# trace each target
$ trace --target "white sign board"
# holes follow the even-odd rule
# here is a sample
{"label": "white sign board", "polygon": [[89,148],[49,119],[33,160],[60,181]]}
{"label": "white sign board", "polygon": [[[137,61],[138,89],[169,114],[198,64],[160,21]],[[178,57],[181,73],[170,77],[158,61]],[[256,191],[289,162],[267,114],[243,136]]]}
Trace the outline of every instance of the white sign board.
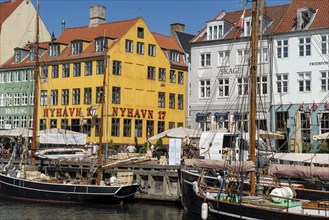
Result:
{"label": "white sign board", "polygon": [[170,138],[169,141],[169,165],[180,165],[181,161],[181,139],[174,138]]}

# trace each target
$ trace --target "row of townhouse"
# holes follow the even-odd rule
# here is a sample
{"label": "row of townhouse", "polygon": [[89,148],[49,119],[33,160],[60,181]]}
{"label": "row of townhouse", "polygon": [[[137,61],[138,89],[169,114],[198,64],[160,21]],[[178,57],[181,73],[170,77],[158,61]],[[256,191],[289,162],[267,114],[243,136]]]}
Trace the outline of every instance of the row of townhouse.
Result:
{"label": "row of townhouse", "polygon": [[[318,146],[318,142],[312,139],[315,135],[329,131],[329,107],[328,103],[329,81],[329,1],[325,0],[310,1],[292,0],[289,4],[265,7],[260,23],[262,35],[259,39],[257,89],[257,107],[256,123],[258,129],[279,132],[285,135],[285,139],[277,141],[276,145],[279,151],[301,152],[307,150],[315,151]],[[228,12],[222,11],[213,19],[207,22],[206,26],[197,34],[191,42],[191,71],[189,81],[189,127],[205,130],[215,130],[221,128],[248,131],[248,105],[249,55],[251,28],[251,10]],[[236,23],[243,18],[243,31],[237,35]]]}
{"label": "row of townhouse", "polygon": [[[42,42],[39,47],[40,77],[38,88],[38,130],[53,128],[62,128],[87,133],[87,142],[97,142],[100,132],[102,89],[105,74],[106,79],[104,125],[104,141],[112,141],[116,144],[128,144],[143,145],[148,137],[174,127],[185,126],[186,108],[186,96],[187,62],[181,45],[176,42],[175,38],[151,32],[141,17],[134,19],[105,23],[105,7],[97,5],[90,8],[90,22],[88,26],[65,29],[59,37],[48,42]],[[28,44],[23,47],[15,47],[13,57],[3,64],[0,69],[0,128],[33,127],[33,93],[35,54],[36,48],[34,44]],[[175,24],[172,31],[175,32],[175,26],[182,28],[182,24]]]}

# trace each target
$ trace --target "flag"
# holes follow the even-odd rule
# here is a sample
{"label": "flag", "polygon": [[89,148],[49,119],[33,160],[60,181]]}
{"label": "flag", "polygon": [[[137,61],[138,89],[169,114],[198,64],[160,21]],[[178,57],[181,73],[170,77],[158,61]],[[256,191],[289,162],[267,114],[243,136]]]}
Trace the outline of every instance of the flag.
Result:
{"label": "flag", "polygon": [[244,7],[243,12],[236,26],[236,32],[234,38],[235,39],[239,38],[241,33],[243,29],[244,23],[245,9]]}

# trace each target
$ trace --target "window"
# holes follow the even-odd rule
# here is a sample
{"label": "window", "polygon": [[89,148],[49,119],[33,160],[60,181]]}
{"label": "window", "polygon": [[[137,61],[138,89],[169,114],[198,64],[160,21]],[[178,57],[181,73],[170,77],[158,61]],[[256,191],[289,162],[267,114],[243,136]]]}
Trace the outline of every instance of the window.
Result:
{"label": "window", "polygon": [[13,82],[13,72],[7,72],[7,82]]}
{"label": "window", "polygon": [[311,73],[309,72],[305,73],[298,73],[298,77],[299,77],[298,81],[299,87],[299,92],[307,92],[311,91]]}
{"label": "window", "polygon": [[163,121],[158,121],[158,134],[164,131],[165,129],[165,122]]}
{"label": "window", "polygon": [[184,110],[184,95],[180,94],[178,94],[178,109],[182,110],[183,108]]}
{"label": "window", "polygon": [[107,40],[107,39],[103,37],[101,38],[97,38],[95,42],[95,52],[104,52],[106,48]]}
{"label": "window", "polygon": [[210,53],[207,53],[199,55],[201,56],[201,64],[200,62],[201,67],[210,67],[211,65],[211,55]]}
{"label": "window", "polygon": [[258,51],[257,60],[258,58],[258,63],[261,62],[263,63],[268,62],[268,48],[262,48],[262,50],[259,49]]}
{"label": "window", "polygon": [[73,76],[76,77],[81,76],[81,63],[74,63],[73,66]]}
{"label": "window", "polygon": [[137,53],[140,54],[144,54],[144,43],[142,42],[137,42]]}
{"label": "window", "polygon": [[152,44],[149,44],[148,47],[148,55],[151,56],[155,56],[156,54],[156,46]]}
{"label": "window", "polygon": [[210,80],[200,80],[200,98],[209,98],[210,96]]}
{"label": "window", "polygon": [[124,119],[123,130],[123,136],[126,137],[131,137],[131,119]]}
{"label": "window", "polygon": [[72,104],[74,105],[76,105],[80,104],[80,88],[75,88],[74,90],[73,88],[72,99]]}
{"label": "window", "polygon": [[[22,73],[22,81],[26,82],[27,80],[28,82],[29,76],[28,78],[29,73],[28,75],[28,70],[23,70]],[[1,83],[1,78],[0,80]],[[1,77],[1,74],[0,76]]]}
{"label": "window", "polygon": [[299,56],[303,57],[304,56],[311,56],[311,38],[309,37],[305,37],[307,38],[300,38],[299,41]]}
{"label": "window", "polygon": [[133,52],[133,41],[131,40],[126,40],[125,45],[125,51],[128,52]]}
{"label": "window", "polygon": [[174,70],[170,70],[170,83],[175,83],[176,81],[176,71]]}
{"label": "window", "polygon": [[278,40],[277,43],[277,58],[287,58],[288,56],[288,40]]}
{"label": "window", "polygon": [[19,124],[19,117],[18,116],[14,116],[13,119],[13,128],[18,128]]}
{"label": "window", "polygon": [[137,119],[135,121],[135,137],[142,137],[143,125],[143,120]]}
{"label": "window", "polygon": [[178,73],[178,84],[184,84],[184,73],[180,71]]}
{"label": "window", "polygon": [[248,95],[248,78],[238,78],[238,95]]}
{"label": "window", "polygon": [[5,75],[6,73],[5,72],[1,72],[0,75],[0,83],[5,83],[6,82],[5,79]]}
{"label": "window", "polygon": [[12,101],[13,103],[13,98],[12,94],[7,94],[6,97],[6,106],[12,106],[13,105]]}
{"label": "window", "polygon": [[82,52],[82,41],[73,41],[71,45],[71,53],[72,55],[81,54]]}
{"label": "window", "polygon": [[165,108],[165,93],[163,92],[159,92],[158,95],[158,107],[161,108]]}
{"label": "window", "polygon": [[47,104],[47,90],[43,90],[41,91],[40,100],[40,105],[42,106],[46,106]]}
{"label": "window", "polygon": [[310,115],[307,113],[300,113],[301,115],[301,123],[300,121],[301,125],[301,135],[303,140],[301,140],[305,143],[310,143],[311,130],[310,127]]}
{"label": "window", "polygon": [[288,74],[278,74],[277,77],[277,93],[283,94],[281,93],[287,93],[288,91]]}
{"label": "window", "polygon": [[92,62],[86,62],[85,65],[85,76],[91,76],[92,74]]}
{"label": "window", "polygon": [[155,80],[155,67],[151,66],[148,66],[147,79],[151,80]]}
{"label": "window", "polygon": [[249,59],[249,50],[237,50],[237,64],[241,64],[239,65],[246,63],[248,63]]}
{"label": "window", "polygon": [[70,77],[70,64],[63,64],[63,68],[62,77],[65,78]]}
{"label": "window", "polygon": [[35,47],[31,47],[29,53],[29,60],[31,61],[35,61],[35,57],[36,59],[35,54],[36,56],[35,51],[36,53]]}
{"label": "window", "polygon": [[170,54],[170,60],[176,62],[180,62],[180,53],[179,52],[171,51]]}
{"label": "window", "polygon": [[166,69],[162,68],[159,68],[159,81],[165,82],[166,80]]}
{"label": "window", "polygon": [[49,56],[51,57],[55,57],[59,55],[59,44],[50,44],[49,47],[50,47],[49,50]]}
{"label": "window", "polygon": [[297,10],[297,25],[296,29],[298,30],[305,29],[308,24],[310,23],[315,12],[315,11],[312,10],[308,8],[301,8]]}
{"label": "window", "polygon": [[[22,93],[22,103],[21,104],[25,106],[26,105],[28,104],[28,99],[27,92],[23,92],[25,93]],[[0,100],[0,104],[1,106],[1,102]],[[0,98],[1,100],[1,96]]]}
{"label": "window", "polygon": [[329,54],[329,35],[323,35],[322,37],[321,35],[321,40],[322,54]]}
{"label": "window", "polygon": [[14,93],[14,106],[19,106],[20,104],[20,94],[18,93]]}
{"label": "window", "polygon": [[229,95],[229,79],[219,79],[219,97],[228,97]]}
{"label": "window", "polygon": [[175,107],[175,97],[176,99],[175,94],[171,93],[170,93],[169,96],[169,108],[174,109]]}
{"label": "window", "polygon": [[324,133],[329,132],[329,113],[327,112],[325,112],[319,115],[320,117],[319,116],[320,120],[320,126],[321,132],[319,133]]}
{"label": "window", "polygon": [[29,126],[27,127],[32,128],[33,126],[33,116],[30,116],[29,121],[28,120]]}
{"label": "window", "polygon": [[182,122],[177,122],[177,127],[184,127],[184,123]]}
{"label": "window", "polygon": [[84,104],[91,104],[92,94],[92,88],[84,88]]}
{"label": "window", "polygon": [[120,119],[118,118],[112,118],[111,129],[111,136],[115,136],[116,137],[120,136]]}
{"label": "window", "polygon": [[146,128],[147,126],[147,132],[150,137],[153,136],[154,136],[154,121],[152,120],[147,120],[146,124],[147,122]]}
{"label": "window", "polygon": [[218,66],[228,66],[229,64],[229,51],[222,51],[218,52]]}
{"label": "window", "polygon": [[221,39],[223,36],[223,26],[221,25],[211,25],[213,26],[208,26],[208,40],[214,40]]}
{"label": "window", "polygon": [[121,88],[119,87],[112,87],[112,103],[115,104],[120,104],[121,94],[120,95],[121,91]]}
{"label": "window", "polygon": [[15,49],[14,52],[14,61],[15,63],[19,63],[21,60],[21,50],[19,49]]}
{"label": "window", "polygon": [[59,66],[57,65],[53,65],[52,68],[52,78],[58,78],[59,76]]}
{"label": "window", "polygon": [[10,126],[11,129],[12,121],[12,117],[10,116],[6,116],[6,122],[5,123]]}
{"label": "window", "polygon": [[112,70],[113,74],[114,75],[121,75],[121,61],[119,61],[113,60],[113,72]]}
{"label": "window", "polygon": [[24,114],[21,118],[21,127],[23,128],[27,128],[27,116],[25,115]]}
{"label": "window", "polygon": [[244,36],[251,36],[251,19],[246,19],[245,24],[245,29],[244,27],[245,32],[244,30]]}
{"label": "window", "polygon": [[104,74],[104,60],[98,60],[96,63],[96,74]]}
{"label": "window", "polygon": [[57,128],[57,119],[51,119],[50,122],[50,128]]}
{"label": "window", "polygon": [[67,89],[63,89],[62,92],[62,105],[68,105],[69,103],[69,90]]}
{"label": "window", "polygon": [[6,100],[6,94],[0,94],[0,106],[5,106]]}
{"label": "window", "polygon": [[35,93],[31,92],[29,97],[29,101],[30,105],[34,105],[34,94]]}
{"label": "window", "polygon": [[102,98],[103,88],[101,87],[96,87],[96,103],[101,103],[102,102]]}
{"label": "window", "polygon": [[169,129],[175,128],[175,122],[169,122],[168,130]]}
{"label": "window", "polygon": [[267,77],[265,76],[261,76],[263,77],[257,77],[257,94],[266,95],[267,93]]}
{"label": "window", "polygon": [[42,70],[41,74],[43,79],[47,79],[48,77],[48,66],[42,66]]}
{"label": "window", "polygon": [[19,71],[14,72],[15,74],[15,82],[20,82],[21,80],[21,72]]}
{"label": "window", "polygon": [[45,130],[46,128],[46,119],[40,119],[39,122],[40,123],[39,128],[41,130]]}
{"label": "window", "polygon": [[58,105],[58,90],[51,90],[51,96],[50,105]]}
{"label": "window", "polygon": [[144,38],[144,28],[138,27],[137,33],[137,37],[140,38]]}
{"label": "window", "polygon": [[321,71],[321,91],[329,91],[329,71]]}
{"label": "window", "polygon": [[4,116],[0,116],[0,128],[4,128]]}
{"label": "window", "polygon": [[64,129],[69,129],[69,126],[68,119],[61,119],[61,128]]}

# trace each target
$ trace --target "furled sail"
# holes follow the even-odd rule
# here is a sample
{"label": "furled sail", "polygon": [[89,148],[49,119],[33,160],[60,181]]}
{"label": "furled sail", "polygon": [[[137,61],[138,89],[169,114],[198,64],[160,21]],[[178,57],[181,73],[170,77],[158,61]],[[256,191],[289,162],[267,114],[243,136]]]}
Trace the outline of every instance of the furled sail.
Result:
{"label": "furled sail", "polygon": [[218,160],[213,160],[201,159],[203,160],[195,159],[184,159],[184,164],[189,167],[202,168],[218,169],[236,172],[248,172],[255,171],[256,169],[255,165],[253,162],[249,161],[232,161],[230,164],[224,161]]}

